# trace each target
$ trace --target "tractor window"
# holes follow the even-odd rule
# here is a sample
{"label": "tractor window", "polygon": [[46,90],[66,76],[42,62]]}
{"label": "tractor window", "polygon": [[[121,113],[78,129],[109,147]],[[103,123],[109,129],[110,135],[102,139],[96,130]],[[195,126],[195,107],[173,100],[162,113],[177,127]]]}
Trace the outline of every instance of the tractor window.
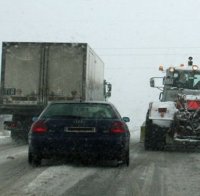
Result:
{"label": "tractor window", "polygon": [[173,86],[181,88],[188,88],[188,79],[189,77],[187,72],[175,72],[174,75],[174,84]]}
{"label": "tractor window", "polygon": [[191,71],[176,71],[178,72],[174,72],[174,81],[173,85],[174,87],[190,89],[200,89],[200,73]]}
{"label": "tractor window", "polygon": [[195,74],[193,80],[193,85],[194,89],[200,89],[200,74]]}

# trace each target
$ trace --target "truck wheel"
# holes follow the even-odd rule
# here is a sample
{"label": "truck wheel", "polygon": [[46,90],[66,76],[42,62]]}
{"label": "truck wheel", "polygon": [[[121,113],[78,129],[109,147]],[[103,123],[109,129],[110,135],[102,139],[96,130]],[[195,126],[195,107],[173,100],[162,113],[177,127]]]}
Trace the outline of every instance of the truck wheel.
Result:
{"label": "truck wheel", "polygon": [[14,132],[12,130],[10,136],[13,141],[16,142],[18,137],[17,138],[17,134]]}
{"label": "truck wheel", "polygon": [[28,163],[32,165],[32,166],[36,166],[36,167],[41,165],[41,159],[42,159],[39,155],[31,153],[32,152],[28,152]]}
{"label": "truck wheel", "polygon": [[11,131],[11,135],[10,135],[12,140],[16,143],[22,144],[20,143],[26,143],[27,144],[28,143],[28,139],[26,135],[27,134],[23,134],[25,133],[21,131]]}

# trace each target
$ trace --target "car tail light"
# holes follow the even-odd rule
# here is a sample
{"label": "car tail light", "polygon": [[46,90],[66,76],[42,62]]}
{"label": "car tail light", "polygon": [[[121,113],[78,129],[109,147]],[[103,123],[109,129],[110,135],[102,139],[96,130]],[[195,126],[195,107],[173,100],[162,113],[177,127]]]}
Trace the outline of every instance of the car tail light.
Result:
{"label": "car tail light", "polygon": [[123,123],[119,121],[117,121],[113,123],[111,129],[111,133],[122,133],[126,132],[126,130]]}
{"label": "car tail light", "polygon": [[47,127],[45,123],[43,122],[45,121],[37,121],[33,123],[31,129],[32,132],[41,133],[46,132],[48,128]]}

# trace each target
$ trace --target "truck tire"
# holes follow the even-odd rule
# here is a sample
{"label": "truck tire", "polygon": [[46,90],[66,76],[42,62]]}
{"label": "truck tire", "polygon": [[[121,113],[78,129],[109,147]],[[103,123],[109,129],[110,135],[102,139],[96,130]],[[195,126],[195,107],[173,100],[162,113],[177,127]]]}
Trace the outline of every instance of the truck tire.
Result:
{"label": "truck tire", "polygon": [[16,143],[23,143],[27,144],[28,142],[27,132],[23,131],[11,131],[11,136],[10,134],[12,141],[14,141]]}
{"label": "truck tire", "polygon": [[13,141],[16,142],[18,141],[18,134],[17,136],[16,132],[11,131],[10,136]]}

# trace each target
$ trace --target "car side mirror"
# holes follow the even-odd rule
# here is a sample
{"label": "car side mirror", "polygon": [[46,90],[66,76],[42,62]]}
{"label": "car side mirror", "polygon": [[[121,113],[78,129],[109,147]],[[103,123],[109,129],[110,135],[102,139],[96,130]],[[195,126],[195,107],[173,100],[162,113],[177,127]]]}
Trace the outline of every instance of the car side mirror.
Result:
{"label": "car side mirror", "polygon": [[128,117],[124,117],[122,118],[124,122],[130,122],[130,118]]}
{"label": "car side mirror", "polygon": [[32,121],[34,122],[38,120],[38,117],[32,117]]}

